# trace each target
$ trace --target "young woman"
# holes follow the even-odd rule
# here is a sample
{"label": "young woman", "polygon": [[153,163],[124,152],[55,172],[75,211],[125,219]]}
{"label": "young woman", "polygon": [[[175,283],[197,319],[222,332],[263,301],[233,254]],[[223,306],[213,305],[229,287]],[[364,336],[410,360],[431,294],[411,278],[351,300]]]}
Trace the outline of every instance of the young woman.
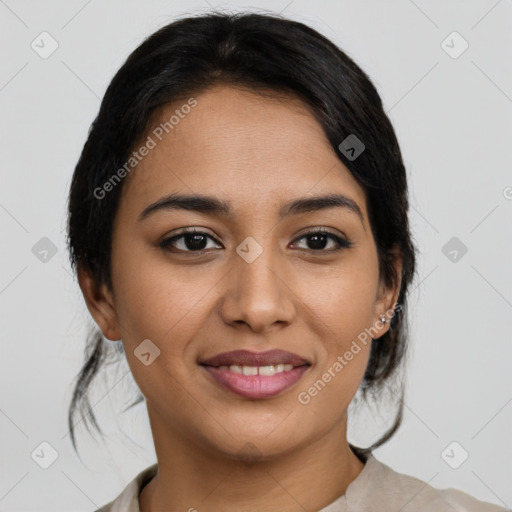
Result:
{"label": "young woman", "polygon": [[368,449],[347,443],[347,408],[358,390],[375,398],[399,373],[407,345],[406,310],[409,287],[415,273],[415,250],[409,230],[406,174],[396,137],[376,90],[364,72],[335,45],[307,26],[276,16],[252,14],[213,14],[181,19],[156,32],[131,54],[108,88],[74,173],[69,200],[69,250],[87,306],[100,330],[89,339],[86,361],[76,383],[69,419],[74,445],[73,418],[79,410],[88,408],[87,388],[112,349],[125,358],[146,403],[158,462],[140,473],[114,501],[100,509],[105,512],[248,511],[504,511],[454,489],[439,490],[411,476],[398,474],[371,453],[390,438],[401,424],[402,401],[389,431]]}

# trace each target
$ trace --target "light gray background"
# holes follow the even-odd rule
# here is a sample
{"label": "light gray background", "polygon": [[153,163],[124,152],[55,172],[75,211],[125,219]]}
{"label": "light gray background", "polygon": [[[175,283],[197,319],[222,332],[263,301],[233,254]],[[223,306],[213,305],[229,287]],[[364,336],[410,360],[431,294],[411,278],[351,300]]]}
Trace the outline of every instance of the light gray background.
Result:
{"label": "light gray background", "polygon": [[[374,454],[399,472],[409,473],[437,487],[457,487],[483,500],[512,507],[512,449],[511,442],[512,406],[510,322],[512,310],[511,231],[512,209],[512,55],[512,4],[511,0],[440,1],[285,1],[215,4],[216,9],[262,9],[279,12],[312,26],[341,46],[369,75],[377,87],[398,135],[409,176],[412,230],[420,250],[419,271],[410,306],[412,348],[409,362],[404,426],[394,438]],[[94,444],[83,430],[78,430],[83,465],[71,448],[66,421],[72,380],[81,366],[86,322],[89,316],[69,268],[65,246],[65,205],[72,172],[108,83],[130,52],[151,32],[182,14],[203,12],[211,8],[205,1],[46,1],[0,0],[0,49],[1,161],[0,216],[3,244],[0,278],[1,335],[0,440],[1,446],[0,511],[90,511],[114,498],[137,473],[155,461],[155,456],[144,403],[122,415],[118,412],[135,393],[124,366],[92,398],[100,423],[110,438],[105,444]],[[363,415],[349,430],[351,442],[364,444],[376,439],[384,424]],[[46,471],[34,462],[30,454],[45,440],[57,450],[59,457]],[[30,46],[43,30],[49,32],[60,46],[48,59],[42,59]],[[454,440],[469,452],[469,458],[457,469],[450,468],[440,454]],[[440,44],[455,30],[470,44],[459,58],[450,57]],[[46,236],[57,246],[57,253],[44,264],[32,253],[32,246]],[[441,250],[453,236],[466,245],[469,252],[454,263]],[[449,40],[454,52],[462,46]]]}

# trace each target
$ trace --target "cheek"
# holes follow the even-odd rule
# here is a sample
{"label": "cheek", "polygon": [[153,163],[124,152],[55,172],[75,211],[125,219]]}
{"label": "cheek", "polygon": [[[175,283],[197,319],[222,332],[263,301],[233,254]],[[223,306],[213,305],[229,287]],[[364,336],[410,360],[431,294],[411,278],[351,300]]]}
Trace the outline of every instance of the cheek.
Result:
{"label": "cheek", "polygon": [[[172,272],[169,265],[154,264],[149,259],[137,258],[132,254],[125,259],[120,251],[114,279],[116,294],[116,306],[125,353],[133,376],[143,394],[148,400],[158,402],[160,397],[172,394],[175,405],[184,402],[182,407],[186,407],[186,393],[183,397],[183,382],[186,377],[186,369],[184,365],[189,344],[204,321],[205,314],[214,293],[204,296],[207,289],[204,282],[193,276],[191,268],[185,272]],[[161,351],[150,365],[145,366],[137,356],[140,344],[148,338]]]}
{"label": "cheek", "polygon": [[348,269],[340,270],[328,281],[314,289],[305,287],[309,317],[318,336],[322,341],[318,346],[318,365],[308,381],[298,390],[297,401],[303,409],[304,418],[309,418],[314,423],[318,421],[318,415],[322,415],[322,421],[329,424],[343,415],[354,396],[362,380],[367,367],[372,340],[364,331],[371,325],[376,281],[376,276],[368,276],[368,267],[355,265]]}
{"label": "cheek", "polygon": [[179,268],[166,261],[165,256],[152,249],[128,250],[126,246],[119,244],[117,250],[113,252],[113,282],[116,293],[116,308],[124,342],[130,345],[137,344],[142,340],[148,338],[163,346],[168,350],[178,350],[182,339],[184,344],[193,334],[192,329],[197,330],[197,326],[204,322],[204,315],[215,295],[215,284],[218,280],[207,270],[200,271],[192,265]]}
{"label": "cheek", "polygon": [[301,277],[297,284],[300,294],[309,310],[313,313],[312,317],[318,319],[319,323],[324,325],[326,330],[324,334],[336,339],[340,350],[347,341],[355,337],[371,325],[378,283],[377,256],[370,251],[365,254],[355,253],[341,264],[327,268],[325,273],[315,275],[314,279]]}

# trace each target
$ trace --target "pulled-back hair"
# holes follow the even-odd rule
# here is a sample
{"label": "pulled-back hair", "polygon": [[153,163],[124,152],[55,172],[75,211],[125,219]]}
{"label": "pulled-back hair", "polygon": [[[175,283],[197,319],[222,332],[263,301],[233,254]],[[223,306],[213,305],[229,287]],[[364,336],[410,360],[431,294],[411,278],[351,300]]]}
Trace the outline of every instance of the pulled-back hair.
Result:
{"label": "pulled-back hair", "polygon": [[[103,98],[98,115],[93,122],[72,178],[68,208],[68,245],[72,267],[76,275],[78,268],[89,272],[97,284],[105,284],[112,291],[111,260],[113,225],[123,185],[123,180],[110,191],[107,199],[99,200],[95,193],[126,161],[135,145],[146,132],[152,115],[165,104],[200,94],[214,85],[225,84],[263,93],[271,91],[293,95],[308,105],[338,157],[365,191],[370,224],[377,247],[380,277],[387,286],[400,285],[397,310],[390,322],[390,329],[372,344],[369,361],[360,388],[364,399],[379,397],[389,380],[396,376],[406,353],[407,341],[407,294],[415,273],[415,250],[409,228],[406,173],[394,129],[383,108],[379,94],[367,75],[336,45],[308,26],[276,15],[248,13],[227,14],[213,13],[180,19],[163,27],[146,39],[129,57],[113,78]],[[107,342],[96,327],[90,333],[86,343],[84,364],[76,379],[68,416],[71,437],[75,451],[74,417],[79,413],[101,433],[88,398],[91,383],[106,362],[125,357],[121,344]],[[393,423],[380,439],[367,448],[355,448],[366,453],[385,443],[398,429],[402,420],[404,387],[402,382]],[[338,147],[351,134],[364,143],[365,149],[356,159],[350,158]],[[396,274],[392,249],[397,246],[403,263],[400,277]],[[140,393],[131,406],[145,399]]]}

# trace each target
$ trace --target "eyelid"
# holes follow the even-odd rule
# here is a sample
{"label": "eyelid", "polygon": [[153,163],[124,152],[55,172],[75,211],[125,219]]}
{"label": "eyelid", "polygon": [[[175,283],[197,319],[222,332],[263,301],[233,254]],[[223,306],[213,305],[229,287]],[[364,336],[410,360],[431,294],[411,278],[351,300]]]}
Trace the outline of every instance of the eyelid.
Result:
{"label": "eyelid", "polygon": [[314,234],[319,232],[339,237],[348,240],[348,237],[341,231],[333,228],[325,227],[320,225],[318,226],[311,226],[302,229],[296,234],[294,240],[298,237],[302,237],[310,234]]}
{"label": "eyelid", "polygon": [[186,227],[180,229],[176,232],[175,232],[170,236],[166,235],[162,238],[172,238],[176,236],[182,235],[199,233],[200,234],[205,234],[215,239],[216,235],[212,235],[209,229],[208,228],[200,227]]}

